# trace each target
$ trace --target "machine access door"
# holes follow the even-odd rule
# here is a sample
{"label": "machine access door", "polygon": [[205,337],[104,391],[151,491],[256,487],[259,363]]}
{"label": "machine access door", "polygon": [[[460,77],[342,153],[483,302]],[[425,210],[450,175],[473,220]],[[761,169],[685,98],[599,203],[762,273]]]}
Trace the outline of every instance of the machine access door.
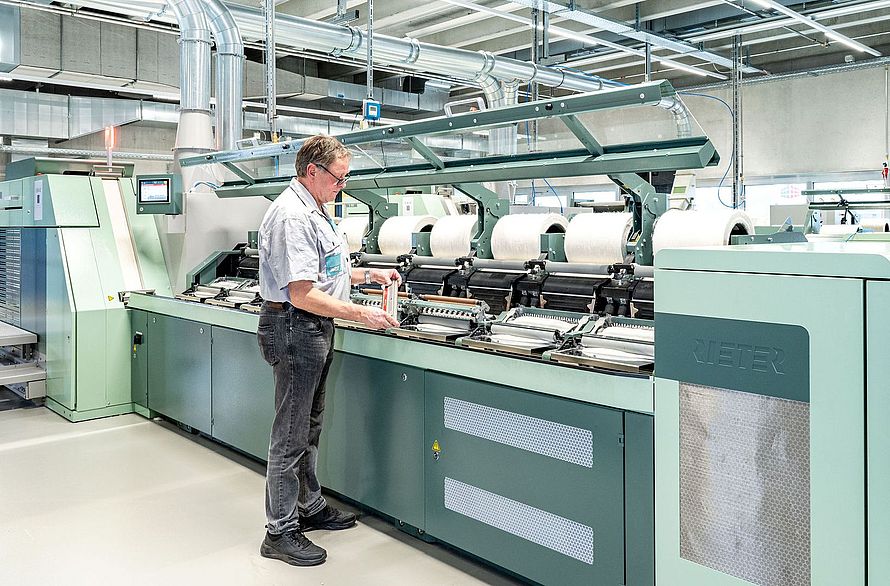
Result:
{"label": "machine access door", "polygon": [[541,583],[578,584],[625,584],[623,415],[620,411],[444,374],[426,372],[426,452],[426,525],[428,534]]}
{"label": "machine access door", "polygon": [[336,351],[327,381],[324,422],[319,448],[318,475],[322,485],[418,529],[423,529],[423,370],[405,365]]}

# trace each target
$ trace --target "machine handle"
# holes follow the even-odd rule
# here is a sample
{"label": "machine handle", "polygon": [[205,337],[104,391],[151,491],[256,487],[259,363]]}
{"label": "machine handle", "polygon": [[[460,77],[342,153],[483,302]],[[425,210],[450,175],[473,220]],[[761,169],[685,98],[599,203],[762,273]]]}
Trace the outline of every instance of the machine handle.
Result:
{"label": "machine handle", "polygon": [[453,116],[453,108],[456,106],[468,105],[469,106],[475,106],[477,111],[481,111],[486,109],[486,105],[484,99],[481,97],[475,97],[449,102],[444,105],[445,116],[449,117]]}

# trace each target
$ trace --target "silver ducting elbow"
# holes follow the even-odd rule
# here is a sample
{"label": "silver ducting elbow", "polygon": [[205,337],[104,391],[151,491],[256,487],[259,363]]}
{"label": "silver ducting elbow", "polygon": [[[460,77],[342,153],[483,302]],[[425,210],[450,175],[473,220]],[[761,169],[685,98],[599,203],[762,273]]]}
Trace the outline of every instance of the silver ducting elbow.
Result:
{"label": "silver ducting elbow", "polygon": [[664,97],[659,103],[659,107],[666,109],[672,114],[677,128],[677,134],[678,138],[687,138],[692,136],[691,114],[683,101],[678,96]]}
{"label": "silver ducting elbow", "polygon": [[243,100],[243,80],[244,52],[241,34],[228,8],[219,0],[205,0],[204,7],[210,28],[216,43],[217,62],[216,73],[216,150],[231,150],[236,148],[236,142],[242,138],[243,126],[242,104]]}
{"label": "silver ducting elbow", "polygon": [[517,79],[506,81],[501,82],[505,101],[505,105],[510,106],[518,104],[518,93],[521,81]]}

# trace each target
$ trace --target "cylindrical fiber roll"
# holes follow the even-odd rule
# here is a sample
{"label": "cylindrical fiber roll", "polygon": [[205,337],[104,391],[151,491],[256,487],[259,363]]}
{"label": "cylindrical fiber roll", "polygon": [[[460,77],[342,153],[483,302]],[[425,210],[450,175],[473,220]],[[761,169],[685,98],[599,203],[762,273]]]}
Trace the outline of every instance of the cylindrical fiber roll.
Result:
{"label": "cylindrical fiber roll", "polygon": [[860,225],[865,229],[870,230],[874,232],[890,232],[890,224],[887,220],[881,219],[864,219],[860,221]]}
{"label": "cylindrical fiber roll", "polygon": [[874,232],[890,232],[890,222],[884,219],[862,219],[860,225],[864,228],[870,230]]}
{"label": "cylindrical fiber roll", "polygon": [[566,218],[558,214],[510,214],[498,220],[493,231],[491,245],[493,255],[495,259],[504,260],[526,260],[538,258],[541,252],[540,239],[541,234],[557,232],[564,232],[568,225]]}
{"label": "cylindrical fiber roll", "polygon": [[632,227],[632,214],[620,212],[608,213],[584,213],[576,215],[569,223],[565,238],[565,252],[568,262],[577,263],[608,264],[625,262],[626,246]]}
{"label": "cylindrical fiber roll", "polygon": [[365,214],[360,216],[354,216],[343,218],[337,226],[339,233],[346,239],[349,252],[357,252],[361,249],[363,236],[367,233],[368,225],[368,218]]}
{"label": "cylindrical fiber roll", "polygon": [[398,255],[410,252],[412,245],[412,233],[427,231],[436,223],[436,218],[432,216],[425,216],[397,216],[387,219],[383,224],[379,233],[378,242],[381,253],[385,255]]}
{"label": "cylindrical fiber roll", "polygon": [[753,234],[753,225],[749,216],[744,212],[734,209],[698,211],[683,211],[674,209],[666,212],[656,223],[653,238],[653,250],[656,254],[661,249],[706,246],[717,246],[728,245],[732,234]]}
{"label": "cylindrical fiber roll", "polygon": [[431,250],[434,257],[452,258],[454,259],[469,255],[471,248],[470,242],[475,233],[477,215],[457,215],[441,217],[436,223],[431,232],[430,241]]}

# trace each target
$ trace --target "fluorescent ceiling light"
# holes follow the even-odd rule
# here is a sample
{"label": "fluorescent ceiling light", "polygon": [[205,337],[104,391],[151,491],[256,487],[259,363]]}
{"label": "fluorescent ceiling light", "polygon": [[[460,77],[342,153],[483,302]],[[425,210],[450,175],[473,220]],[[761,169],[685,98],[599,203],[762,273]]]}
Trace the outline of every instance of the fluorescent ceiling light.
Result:
{"label": "fluorescent ceiling light", "polygon": [[[687,41],[695,43],[712,41],[731,37],[738,33],[750,34],[789,26],[787,18],[775,17],[756,24],[746,23],[730,28],[694,35],[686,38]],[[858,15],[883,8],[890,7],[890,0],[875,0],[875,1],[827,9],[807,15],[814,20],[822,20],[851,15]],[[843,26],[849,26],[848,22]]]}
{"label": "fluorescent ceiling light", "polygon": [[[614,49],[625,53],[637,56],[645,56],[645,51],[632,48],[574,31],[551,25],[549,29],[551,35],[561,38],[573,40],[589,45],[599,45]],[[466,0],[441,0],[447,3],[490,14],[530,26],[534,26],[532,20],[529,18],[485,7]],[[726,76],[718,73],[683,64],[671,59],[655,56],[651,56],[652,61],[659,62],[674,68],[698,75],[713,77],[722,80],[727,80]],[[538,30],[543,30],[543,25],[538,25]]]}
{"label": "fluorescent ceiling light", "polygon": [[774,0],[751,0],[755,3],[765,8],[779,12],[812,28],[825,34],[830,38],[847,46],[856,50],[867,53],[877,57],[881,56],[880,52],[838,32],[833,29],[822,24],[809,17],[790,9]]}

